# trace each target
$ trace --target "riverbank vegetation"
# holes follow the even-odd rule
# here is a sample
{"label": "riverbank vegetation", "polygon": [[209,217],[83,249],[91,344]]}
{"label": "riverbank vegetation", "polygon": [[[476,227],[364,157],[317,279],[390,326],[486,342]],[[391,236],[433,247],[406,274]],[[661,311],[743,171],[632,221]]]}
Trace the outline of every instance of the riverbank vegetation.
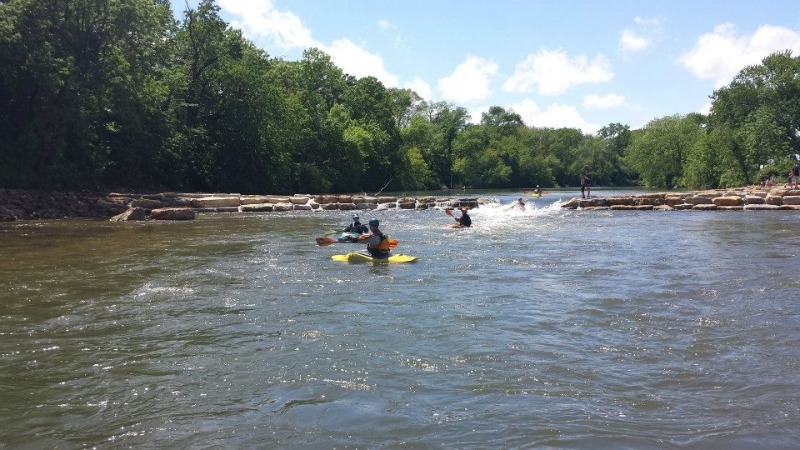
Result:
{"label": "riverbank vegetation", "polygon": [[656,118],[641,129],[633,130],[627,125],[612,122],[593,135],[572,128],[540,128],[525,124],[517,113],[495,105],[474,122],[463,106],[424,100],[410,90],[389,88],[373,77],[357,78],[345,73],[318,49],[307,49],[300,61],[288,61],[265,54],[220,18],[216,2],[205,0],[175,21],[167,0],[123,0],[73,1],[8,0],[0,5],[0,187],[54,189],[158,189],[252,193],[361,192],[437,189],[448,187],[494,188],[576,186],[581,172],[589,172],[595,185],[708,188],[751,184],[770,172],[782,177],[793,164],[786,156],[800,153],[800,59],[787,51],[770,55],[759,65],[744,68],[730,84],[712,93],[710,115],[692,114]]}

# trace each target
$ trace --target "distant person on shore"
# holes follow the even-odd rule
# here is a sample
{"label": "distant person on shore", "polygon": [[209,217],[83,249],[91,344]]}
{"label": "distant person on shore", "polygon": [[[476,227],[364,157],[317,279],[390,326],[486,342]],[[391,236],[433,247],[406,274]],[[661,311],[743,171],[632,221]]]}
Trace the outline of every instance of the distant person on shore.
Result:
{"label": "distant person on shore", "polygon": [[[585,172],[580,175],[580,180],[581,194],[582,198],[591,198],[591,179],[588,173]],[[586,195],[583,194],[586,190]]]}
{"label": "distant person on shore", "polygon": [[787,174],[787,181],[785,187],[787,187],[791,188],[793,185],[793,169],[790,168]]}
{"label": "distant person on shore", "polygon": [[800,165],[796,162],[792,170],[793,174],[794,186],[796,189],[800,184]]}

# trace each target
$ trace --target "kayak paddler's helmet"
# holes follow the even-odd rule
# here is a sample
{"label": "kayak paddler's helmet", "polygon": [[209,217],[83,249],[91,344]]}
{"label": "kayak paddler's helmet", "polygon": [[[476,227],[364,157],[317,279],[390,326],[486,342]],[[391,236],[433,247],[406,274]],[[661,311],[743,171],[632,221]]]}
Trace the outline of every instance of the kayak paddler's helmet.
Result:
{"label": "kayak paddler's helmet", "polygon": [[353,222],[356,223],[360,223],[360,219],[359,216],[354,214],[352,217]]}
{"label": "kayak paddler's helmet", "polygon": [[375,218],[371,218],[368,223],[370,225],[368,226],[373,226],[378,227],[379,225],[379,220]]}

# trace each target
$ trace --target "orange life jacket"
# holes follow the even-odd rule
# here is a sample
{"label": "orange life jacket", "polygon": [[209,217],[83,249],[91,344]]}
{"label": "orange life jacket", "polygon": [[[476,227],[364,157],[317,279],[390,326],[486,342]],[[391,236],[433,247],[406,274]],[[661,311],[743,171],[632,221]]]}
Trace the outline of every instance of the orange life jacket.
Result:
{"label": "orange life jacket", "polygon": [[367,247],[370,252],[376,252],[384,254],[388,254],[391,250],[390,243],[388,237],[384,234],[380,234],[380,240],[378,244],[369,244]]}

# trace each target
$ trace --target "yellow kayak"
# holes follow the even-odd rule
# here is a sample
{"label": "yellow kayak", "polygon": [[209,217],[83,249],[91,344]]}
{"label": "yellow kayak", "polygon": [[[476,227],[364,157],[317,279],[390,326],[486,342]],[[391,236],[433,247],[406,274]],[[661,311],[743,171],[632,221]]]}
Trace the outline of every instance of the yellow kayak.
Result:
{"label": "yellow kayak", "polygon": [[369,262],[380,263],[400,263],[415,262],[418,257],[402,254],[392,254],[387,258],[376,258],[364,253],[356,252],[350,252],[352,253],[332,255],[331,259],[335,261],[340,261],[354,263],[365,263]]}

